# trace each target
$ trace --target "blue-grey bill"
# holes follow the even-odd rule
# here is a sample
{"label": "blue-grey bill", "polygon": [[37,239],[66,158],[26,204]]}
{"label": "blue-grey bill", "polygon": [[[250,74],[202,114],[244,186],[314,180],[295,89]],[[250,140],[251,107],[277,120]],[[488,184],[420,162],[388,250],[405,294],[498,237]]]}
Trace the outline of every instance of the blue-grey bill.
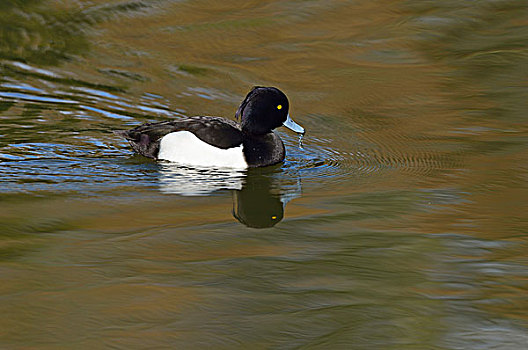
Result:
{"label": "blue-grey bill", "polygon": [[305,132],[304,128],[299,125],[292,120],[288,113],[287,120],[283,123],[283,127],[284,126],[295,132],[302,134],[306,133]]}

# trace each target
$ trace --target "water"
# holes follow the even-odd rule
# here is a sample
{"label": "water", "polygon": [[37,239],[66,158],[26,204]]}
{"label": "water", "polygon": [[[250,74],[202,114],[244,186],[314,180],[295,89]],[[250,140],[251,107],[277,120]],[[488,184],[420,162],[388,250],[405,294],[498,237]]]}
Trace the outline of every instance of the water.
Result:
{"label": "water", "polygon": [[[89,1],[31,0],[0,3],[0,261],[0,347],[8,349],[106,348],[325,349],[523,349],[528,342],[527,252],[528,244],[528,134],[527,123],[528,13],[525,1],[244,1]],[[292,117],[307,130],[301,146],[296,134],[278,130],[288,150],[285,164],[243,172],[185,168],[133,156],[127,144],[111,131],[186,115],[218,115],[231,117],[252,85],[276,85],[289,95]]]}

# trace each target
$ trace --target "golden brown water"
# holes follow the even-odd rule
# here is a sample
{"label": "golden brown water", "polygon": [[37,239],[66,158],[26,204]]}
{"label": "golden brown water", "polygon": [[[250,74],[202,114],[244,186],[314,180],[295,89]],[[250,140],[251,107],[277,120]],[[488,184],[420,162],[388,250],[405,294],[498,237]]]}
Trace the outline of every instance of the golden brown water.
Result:
{"label": "golden brown water", "polygon": [[[524,349],[528,343],[528,123],[528,10],[525,0],[465,2],[457,1],[110,1],[10,0],[0,2],[0,278],[0,349],[204,349]],[[292,117],[308,130],[301,149],[295,134],[278,130],[287,147],[287,161],[279,166],[239,173],[188,169],[134,157],[126,143],[110,132],[147,122],[197,114],[232,116],[252,85],[276,85],[289,95]]]}

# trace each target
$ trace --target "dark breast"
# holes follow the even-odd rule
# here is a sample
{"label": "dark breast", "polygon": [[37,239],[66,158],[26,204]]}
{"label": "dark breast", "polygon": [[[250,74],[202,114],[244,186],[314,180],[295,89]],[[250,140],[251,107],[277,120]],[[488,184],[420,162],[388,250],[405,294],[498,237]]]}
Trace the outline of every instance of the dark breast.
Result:
{"label": "dark breast", "polygon": [[244,135],[243,148],[244,155],[249,167],[258,167],[271,165],[279,163],[283,161],[285,157],[285,150],[284,145],[279,136],[272,132],[261,136]]}

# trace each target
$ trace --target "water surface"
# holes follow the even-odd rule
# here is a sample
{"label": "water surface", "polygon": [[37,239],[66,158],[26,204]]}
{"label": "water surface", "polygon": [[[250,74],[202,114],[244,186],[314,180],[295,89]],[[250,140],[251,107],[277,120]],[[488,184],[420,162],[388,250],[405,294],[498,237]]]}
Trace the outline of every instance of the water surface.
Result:
{"label": "water surface", "polygon": [[[0,5],[0,259],[0,347],[11,349],[103,348],[328,349],[523,349],[528,342],[528,259],[528,131],[526,120],[528,109],[528,14],[525,1],[228,1],[86,1],[35,0],[21,2],[4,0]],[[217,115],[231,117],[252,85],[276,85],[289,95],[292,117],[308,131],[300,149],[295,133],[277,130],[287,147],[287,160],[278,166],[241,172],[184,168],[134,156],[126,143],[111,132],[151,121],[172,119],[184,115]]]}

